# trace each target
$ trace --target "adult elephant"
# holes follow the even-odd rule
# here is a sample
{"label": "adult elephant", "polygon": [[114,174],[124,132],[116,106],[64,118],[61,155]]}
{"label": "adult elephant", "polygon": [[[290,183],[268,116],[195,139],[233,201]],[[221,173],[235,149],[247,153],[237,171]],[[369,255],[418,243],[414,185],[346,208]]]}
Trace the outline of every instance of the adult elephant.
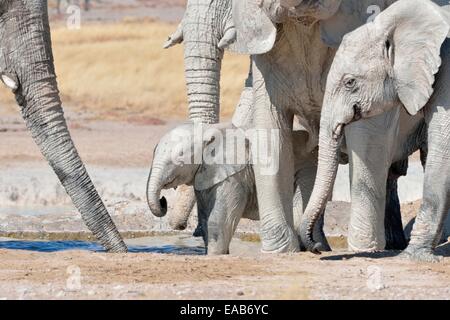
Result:
{"label": "adult elephant", "polygon": [[[320,144],[319,169],[313,194],[302,223],[301,234],[308,248],[315,252],[315,245],[311,235],[315,221],[319,217],[335,176],[339,141],[344,130],[350,123],[355,122],[352,126],[358,128],[358,119],[367,118],[375,126],[386,124],[387,132],[375,132],[369,144],[357,142],[360,146],[353,155],[358,161],[371,167],[378,167],[378,172],[372,172],[373,178],[368,187],[373,189],[382,188],[382,178],[387,172],[386,163],[397,156],[407,155],[422,145],[421,141],[427,138],[428,160],[425,166],[423,203],[418,213],[411,236],[411,240],[405,254],[417,260],[436,261],[433,251],[440,241],[445,220],[450,210],[450,164],[448,160],[450,153],[450,98],[446,84],[450,78],[450,8],[439,6],[428,0],[399,0],[379,15],[374,21],[347,35],[338,52],[329,73],[320,129]],[[373,225],[373,230],[380,230],[380,218],[368,217],[365,223]],[[402,130],[402,125],[408,122],[413,123],[408,130]],[[412,133],[412,139],[404,139],[403,131]]]}
{"label": "adult elephant", "polygon": [[[223,49],[228,46],[230,50],[250,54],[255,54],[273,50],[273,52],[258,58],[264,60],[267,66],[266,77],[271,83],[276,83],[278,79],[291,79],[291,84],[281,84],[277,87],[273,86],[266,92],[265,88],[257,88],[260,97],[269,94],[266,98],[293,109],[297,108],[302,109],[299,113],[302,124],[308,129],[311,137],[308,148],[313,149],[317,143],[317,132],[326,71],[336,50],[326,45],[337,46],[345,30],[354,28],[371,16],[366,9],[378,9],[370,6],[368,1],[364,2],[358,7],[359,15],[353,20],[347,8],[354,1],[346,1],[339,9],[339,1],[313,1],[297,6],[295,11],[299,18],[282,23],[287,18],[288,11],[280,6],[281,2],[264,0],[262,9],[251,5],[252,1],[237,1],[234,7],[234,16],[231,11],[232,0],[189,0],[183,20],[176,32],[170,37],[165,48],[184,41],[185,47],[185,63],[189,100],[190,119],[204,122],[215,122],[219,120],[220,102],[220,69],[223,56]],[[406,174],[407,161],[403,161],[393,166],[386,187],[386,249],[403,249],[406,245],[401,222],[400,207],[397,192],[397,178]],[[247,127],[254,121],[253,76],[251,71],[244,89],[232,122],[241,127]],[[172,220],[178,222],[172,225],[184,227],[195,200],[193,196],[182,196],[182,201],[178,201]],[[285,34],[289,34],[295,47],[287,48],[279,48],[284,41],[284,47],[289,47],[290,43]],[[265,221],[277,216],[271,209],[266,215]],[[280,123],[289,133],[287,120]],[[275,24],[267,17],[266,11],[279,24]],[[387,5],[384,1],[380,1],[379,11]],[[358,193],[354,192],[355,204],[359,202]],[[354,205],[351,210],[356,211],[360,210],[359,205]],[[270,68],[279,70],[272,75]],[[279,44],[273,48],[277,36]],[[280,67],[284,62],[275,60],[286,60],[287,64]],[[256,111],[261,112],[259,103]],[[290,30],[283,31],[284,26]],[[275,195],[281,191],[274,190]],[[312,190],[304,190],[307,194]],[[290,92],[291,86],[295,89]],[[271,190],[273,186],[267,185]],[[275,28],[279,29],[278,35]]]}
{"label": "adult elephant", "polygon": [[[233,5],[233,17],[237,34],[236,48],[240,53],[253,54],[253,83],[255,110],[255,127],[264,130],[279,130],[280,136],[278,143],[279,154],[283,156],[283,163],[275,175],[262,175],[263,163],[255,162],[255,173],[261,221],[263,250],[269,252],[285,252],[299,250],[296,234],[293,228],[292,207],[292,195],[293,163],[291,134],[292,128],[292,120],[295,114],[310,135],[309,148],[317,145],[322,102],[324,94],[326,76],[339,44],[344,34],[365,23],[370,17],[372,13],[369,9],[375,8],[380,11],[387,7],[392,1],[338,0],[285,1],[281,0],[246,1],[234,0]],[[352,211],[362,209],[352,205]],[[346,146],[351,149],[351,145]]]}
{"label": "adult elephant", "polygon": [[61,105],[54,67],[47,7],[47,0],[8,0],[0,2],[0,21],[1,77],[3,81],[14,93],[28,128],[41,151],[57,175],[89,229],[107,250],[113,252],[126,252],[127,249],[93,184],[79,156],[70,136]]}

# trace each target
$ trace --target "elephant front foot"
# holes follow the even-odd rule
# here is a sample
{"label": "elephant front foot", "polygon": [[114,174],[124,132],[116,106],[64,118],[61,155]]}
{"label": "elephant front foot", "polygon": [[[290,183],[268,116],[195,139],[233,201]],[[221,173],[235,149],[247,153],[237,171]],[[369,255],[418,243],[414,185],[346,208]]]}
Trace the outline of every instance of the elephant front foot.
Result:
{"label": "elephant front foot", "polygon": [[331,246],[330,246],[323,230],[324,226],[324,221],[323,214],[321,220],[315,227],[315,229],[313,233],[313,238],[316,243],[315,248],[317,250],[321,252],[328,252],[332,251]]}
{"label": "elephant front foot", "polygon": [[299,243],[297,235],[293,231],[290,227],[286,226],[280,226],[276,228],[261,228],[262,253],[282,253],[299,252]]}
{"label": "elephant front foot", "polygon": [[326,240],[324,241],[326,242],[319,242],[315,245],[315,249],[316,249],[321,252],[331,252],[332,250],[330,246]]}
{"label": "elephant front foot", "polygon": [[229,249],[228,247],[224,247],[219,245],[209,244],[207,248],[207,255],[211,256],[224,255],[229,255],[230,253]]}
{"label": "elephant front foot", "polygon": [[437,263],[442,261],[442,257],[438,256],[434,254],[432,249],[426,248],[422,248],[418,247],[408,246],[407,249],[402,252],[399,256],[403,259],[407,259],[412,261],[430,263]]}

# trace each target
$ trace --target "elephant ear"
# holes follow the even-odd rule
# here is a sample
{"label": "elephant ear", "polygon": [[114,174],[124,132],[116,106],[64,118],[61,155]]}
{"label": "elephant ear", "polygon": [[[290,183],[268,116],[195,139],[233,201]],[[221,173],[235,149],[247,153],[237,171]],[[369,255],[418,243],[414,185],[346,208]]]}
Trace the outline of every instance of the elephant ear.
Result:
{"label": "elephant ear", "polygon": [[[250,164],[249,155],[249,146],[248,141],[245,137],[245,133],[240,129],[232,128],[233,131],[228,131],[224,138],[219,145],[214,138],[207,142],[206,148],[214,143],[216,143],[210,151],[219,149],[224,150],[229,154],[223,154],[223,157],[218,157],[221,162],[217,164],[213,163],[203,163],[196,174],[194,182],[194,189],[200,191],[209,189],[222,182],[245,169]],[[243,154],[238,152],[243,148],[245,148],[244,159],[238,159]],[[235,143],[235,137],[239,137],[243,138],[242,143]],[[225,139],[232,139],[232,144],[227,144]],[[237,164],[227,164],[226,162],[233,163]],[[232,132],[238,135],[230,134]]]}
{"label": "elephant ear", "polygon": [[237,53],[244,54],[262,54],[269,51],[273,48],[276,38],[277,32],[275,24],[270,19],[263,9],[258,4],[258,0],[233,0],[232,5],[232,13],[234,25],[236,29],[236,40],[229,49]]}
{"label": "elephant ear", "polygon": [[209,189],[222,182],[245,169],[247,165],[245,164],[238,165],[218,164],[203,164],[199,169],[195,177],[194,185],[194,189],[200,191]]}
{"label": "elephant ear", "polygon": [[393,53],[389,55],[394,68],[394,76],[399,98],[407,110],[409,114],[414,115],[426,105],[432,95],[435,76],[441,65],[442,61],[440,55],[442,45],[448,36],[450,29],[450,16],[447,10],[427,0],[400,0],[378,16],[375,20],[375,28],[387,34],[386,45],[392,46]]}
{"label": "elephant ear", "polygon": [[342,0],[342,1],[338,10],[333,16],[320,22],[322,40],[328,46],[337,48],[346,34],[371,21],[382,11],[389,6],[392,0]]}

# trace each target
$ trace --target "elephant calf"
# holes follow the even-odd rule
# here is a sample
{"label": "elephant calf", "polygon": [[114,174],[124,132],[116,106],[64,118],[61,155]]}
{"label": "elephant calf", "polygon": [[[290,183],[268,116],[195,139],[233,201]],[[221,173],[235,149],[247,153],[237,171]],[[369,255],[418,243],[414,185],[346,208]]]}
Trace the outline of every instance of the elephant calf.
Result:
{"label": "elephant calf", "polygon": [[[167,201],[163,196],[160,200],[161,189],[175,188],[181,185],[193,185],[197,201],[198,217],[208,254],[228,254],[230,242],[241,218],[259,220],[256,192],[253,169],[250,163],[249,148],[244,132],[229,125],[210,125],[208,130],[213,130],[215,135],[201,134],[201,142],[195,134],[199,124],[187,123],[172,130],[163,137],[155,148],[153,160],[147,186],[147,202],[154,216],[163,217],[167,211]],[[317,168],[317,150],[306,152],[307,133],[302,131],[294,132],[296,144],[294,148],[296,161],[295,194],[294,200],[296,209],[302,211],[308,200],[312,189]],[[240,163],[234,164],[208,164],[206,158],[213,149],[218,153],[222,151],[227,158],[236,149],[229,146],[230,137],[243,143],[237,143],[237,155],[246,155]],[[324,251],[329,248],[322,231],[323,222],[318,224],[314,234],[322,241]],[[295,218],[299,222],[302,212],[295,212]],[[201,156],[200,161],[194,161],[200,150]],[[195,151],[189,156],[187,151]],[[230,129],[233,134],[229,135]]]}

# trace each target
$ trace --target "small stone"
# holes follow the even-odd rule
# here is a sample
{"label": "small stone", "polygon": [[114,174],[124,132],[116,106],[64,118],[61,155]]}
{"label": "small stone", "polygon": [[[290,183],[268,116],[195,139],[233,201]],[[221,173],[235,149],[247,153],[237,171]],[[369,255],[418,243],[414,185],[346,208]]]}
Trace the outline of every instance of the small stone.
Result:
{"label": "small stone", "polygon": [[244,296],[244,292],[240,290],[240,291],[237,292],[237,295],[240,296]]}

